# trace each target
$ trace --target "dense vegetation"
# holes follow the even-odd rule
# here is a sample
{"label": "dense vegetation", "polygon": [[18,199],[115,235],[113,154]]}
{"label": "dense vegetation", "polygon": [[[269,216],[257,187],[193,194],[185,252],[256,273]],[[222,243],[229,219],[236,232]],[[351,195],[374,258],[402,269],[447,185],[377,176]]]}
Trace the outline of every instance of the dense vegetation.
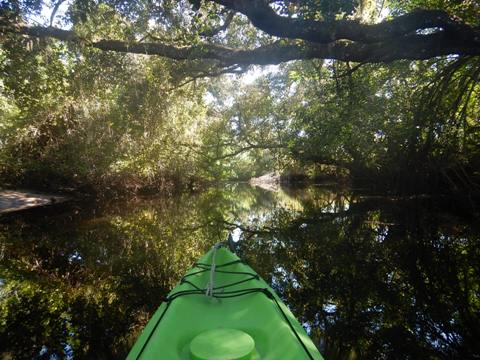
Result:
{"label": "dense vegetation", "polygon": [[[376,2],[372,1],[158,1],[76,0],[72,1],[23,1],[1,2],[0,95],[0,175],[3,183],[40,187],[83,188],[97,191],[190,188],[215,180],[246,179],[271,171],[309,176],[348,175],[353,182],[383,187],[400,193],[460,191],[472,195],[478,194],[480,177],[480,87],[479,28],[480,10],[475,2],[441,2],[430,0]],[[267,68],[254,68],[252,64],[278,64]]]}

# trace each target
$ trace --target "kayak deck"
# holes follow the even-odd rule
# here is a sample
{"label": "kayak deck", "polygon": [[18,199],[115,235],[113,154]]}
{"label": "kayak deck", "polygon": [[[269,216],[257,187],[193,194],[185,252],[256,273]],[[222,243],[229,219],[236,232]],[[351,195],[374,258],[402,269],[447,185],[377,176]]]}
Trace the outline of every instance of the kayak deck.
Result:
{"label": "kayak deck", "polygon": [[[211,250],[190,269],[177,286],[172,290],[148,323],[128,356],[127,360],[142,359],[153,359],[184,360],[199,359],[192,351],[192,341],[202,333],[218,329],[228,329],[227,333],[231,333],[230,329],[242,332],[254,341],[254,350],[247,357],[221,356],[212,354],[208,360],[237,359],[255,360],[260,359],[323,359],[317,349],[295,317],[264,280],[234,254],[225,248],[216,248]],[[212,349],[219,346],[212,338]],[[214,262],[214,272],[210,271]]]}

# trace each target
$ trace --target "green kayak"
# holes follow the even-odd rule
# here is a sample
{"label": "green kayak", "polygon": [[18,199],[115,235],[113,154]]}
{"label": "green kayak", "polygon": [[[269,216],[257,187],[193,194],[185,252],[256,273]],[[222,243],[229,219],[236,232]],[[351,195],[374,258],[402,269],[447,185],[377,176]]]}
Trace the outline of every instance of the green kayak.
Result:
{"label": "green kayak", "polygon": [[280,360],[323,359],[303,328],[286,306],[262,278],[228,249],[217,245],[199,260],[185,275],[154,314],[128,355],[127,360],[141,359],[188,360]]}

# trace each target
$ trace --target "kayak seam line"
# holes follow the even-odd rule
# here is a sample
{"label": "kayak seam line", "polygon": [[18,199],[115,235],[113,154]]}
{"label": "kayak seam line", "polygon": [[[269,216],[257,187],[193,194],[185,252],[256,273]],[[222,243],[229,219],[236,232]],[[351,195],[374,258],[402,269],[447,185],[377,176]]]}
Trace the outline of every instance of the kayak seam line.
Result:
{"label": "kayak seam line", "polygon": [[[223,289],[237,285],[253,280],[258,280],[258,277],[251,277],[251,278],[240,280],[236,282],[220,286],[212,288],[214,289],[212,290],[219,290]],[[201,291],[205,291],[207,289],[203,289],[197,286],[191,282],[187,280],[186,280],[182,282],[190,285],[196,289],[197,290]],[[189,290],[184,290],[187,291]]]}
{"label": "kayak seam line", "polygon": [[[258,274],[255,274],[251,272],[230,271],[225,270],[216,270],[216,272],[221,273],[231,274],[242,275],[251,275],[257,277],[259,277]],[[204,273],[209,271],[211,269],[203,269],[192,273],[190,273],[182,277],[182,280],[188,277],[189,277]]]}
{"label": "kayak seam line", "polygon": [[[219,268],[228,266],[233,265],[239,263],[245,263],[241,260],[236,260],[222,264],[216,266],[216,268]],[[208,269],[212,268],[211,267],[211,264],[196,262],[195,264],[194,262],[194,267],[198,267],[200,268],[205,267]]]}
{"label": "kayak seam line", "polygon": [[150,340],[152,336],[156,330],[160,322],[164,316],[169,307],[171,303],[169,302],[168,301],[164,310],[155,324],[152,330],[149,334],[147,338],[143,344],[142,347],[136,357],[136,360],[138,360],[143,352],[146,346]]}
{"label": "kayak seam line", "polygon": [[296,337],[311,360],[315,360],[314,359],[310,352],[291,323],[286,314],[285,314],[278,301],[272,293],[267,289],[266,288],[266,293],[267,291],[269,295],[267,295],[276,305],[279,310],[283,316],[285,320]]}

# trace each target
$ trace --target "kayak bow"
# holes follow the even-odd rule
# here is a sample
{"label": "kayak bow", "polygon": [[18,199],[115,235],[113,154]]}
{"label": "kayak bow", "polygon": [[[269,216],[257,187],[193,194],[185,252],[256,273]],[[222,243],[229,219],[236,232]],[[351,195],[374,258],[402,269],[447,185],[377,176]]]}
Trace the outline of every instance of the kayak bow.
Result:
{"label": "kayak bow", "polygon": [[190,269],[168,296],[155,313],[129,353],[127,360],[148,359],[183,360],[264,360],[295,359],[321,360],[322,357],[305,331],[286,306],[262,278],[233,253],[223,247],[215,246]]}

